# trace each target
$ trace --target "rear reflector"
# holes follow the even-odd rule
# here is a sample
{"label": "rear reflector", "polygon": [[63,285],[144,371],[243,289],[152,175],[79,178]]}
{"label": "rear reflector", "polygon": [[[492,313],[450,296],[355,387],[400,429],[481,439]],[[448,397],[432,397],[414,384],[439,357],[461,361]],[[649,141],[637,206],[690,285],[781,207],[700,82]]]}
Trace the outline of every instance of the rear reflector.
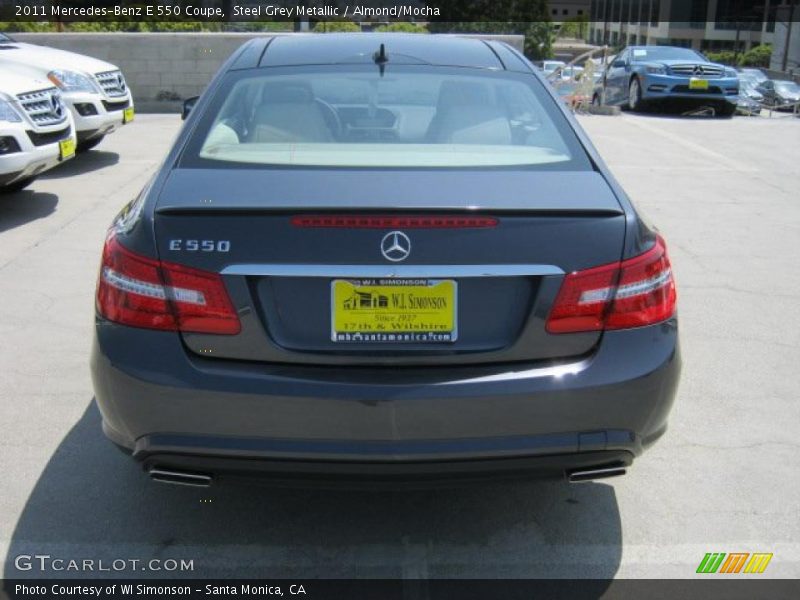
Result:
{"label": "rear reflector", "polygon": [[676,305],[676,289],[664,240],[658,235],[655,246],[640,256],[620,262],[570,273],[566,275],[547,322],[547,331],[551,333],[564,333],[631,328],[654,324],[666,320],[674,314]]}
{"label": "rear reflector", "polygon": [[131,326],[162,330],[219,334],[237,334],[240,330],[240,323],[220,275],[175,264],[155,260],[135,254],[120,244],[114,234],[110,233],[106,240],[98,283],[96,303],[98,313],[108,320]]}
{"label": "rear reflector", "polygon": [[406,229],[437,228],[478,228],[495,227],[498,222],[495,218],[485,217],[421,215],[413,216],[359,215],[298,215],[291,218],[292,225],[297,227],[318,228],[366,228],[381,229],[402,228]]}

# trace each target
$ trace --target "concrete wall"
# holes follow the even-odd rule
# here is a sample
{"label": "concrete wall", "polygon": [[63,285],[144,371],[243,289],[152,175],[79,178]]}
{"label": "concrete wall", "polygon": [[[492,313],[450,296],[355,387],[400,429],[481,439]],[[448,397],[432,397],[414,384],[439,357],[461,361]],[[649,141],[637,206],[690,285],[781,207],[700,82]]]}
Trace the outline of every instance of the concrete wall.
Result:
{"label": "concrete wall", "polygon": [[[180,111],[181,100],[200,94],[223,62],[240,46],[250,39],[267,35],[315,35],[310,34],[239,33],[19,33],[13,35],[18,41],[49,46],[95,57],[112,63],[121,68],[133,93],[137,109],[142,112],[165,112]],[[522,50],[524,39],[522,35],[487,35],[478,37],[502,40]]]}

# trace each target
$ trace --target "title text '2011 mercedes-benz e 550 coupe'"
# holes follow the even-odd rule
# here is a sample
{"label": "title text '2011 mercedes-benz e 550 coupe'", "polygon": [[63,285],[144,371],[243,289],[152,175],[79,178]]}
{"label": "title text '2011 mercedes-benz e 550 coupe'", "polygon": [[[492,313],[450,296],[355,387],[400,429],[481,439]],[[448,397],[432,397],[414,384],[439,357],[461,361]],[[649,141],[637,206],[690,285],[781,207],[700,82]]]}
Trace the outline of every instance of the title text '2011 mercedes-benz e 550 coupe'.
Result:
{"label": "title text '2011 mercedes-benz e 550 coupe'", "polygon": [[680,372],[675,286],[664,240],[643,222],[581,129],[529,61],[503,43],[446,36],[357,34],[281,36],[250,41],[230,58],[193,108],[164,166],[115,220],[105,242],[98,281],[92,373],[106,436],[140,461],[155,480],[202,485],[227,474],[260,474],[282,481],[294,478],[368,482],[559,474],[575,481],[619,474],[665,431]]}

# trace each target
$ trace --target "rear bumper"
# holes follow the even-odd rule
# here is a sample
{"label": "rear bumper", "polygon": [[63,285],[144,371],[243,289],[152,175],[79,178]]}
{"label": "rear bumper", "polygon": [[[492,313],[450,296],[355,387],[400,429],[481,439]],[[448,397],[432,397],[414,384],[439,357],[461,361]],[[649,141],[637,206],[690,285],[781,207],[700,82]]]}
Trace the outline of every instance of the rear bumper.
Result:
{"label": "rear bumper", "polygon": [[205,471],[262,471],[283,475],[364,473],[368,475],[420,472],[427,475],[480,471],[508,472],[522,465],[526,471],[562,470],[615,462],[626,465],[664,432],[679,378],[680,366],[676,320],[640,329],[605,333],[594,355],[554,368],[520,364],[487,366],[387,369],[307,367],[251,364],[191,357],[184,349],[178,335],[123,327],[99,320],[92,357],[92,375],[106,435],[145,464]]}
{"label": "rear bumper", "polygon": [[255,456],[250,452],[244,457],[222,456],[211,454],[196,454],[198,448],[193,448],[191,453],[176,453],[172,450],[154,453],[141,453],[137,457],[142,463],[145,471],[157,470],[206,475],[211,480],[230,477],[260,477],[274,484],[304,484],[352,487],[362,484],[372,487],[381,484],[391,487],[400,486],[424,486],[430,483],[468,482],[562,477],[566,475],[601,469],[619,471],[613,474],[624,474],[626,468],[632,464],[635,453],[625,450],[589,451],[569,453],[486,459],[408,461],[398,462],[275,459],[270,456]]}

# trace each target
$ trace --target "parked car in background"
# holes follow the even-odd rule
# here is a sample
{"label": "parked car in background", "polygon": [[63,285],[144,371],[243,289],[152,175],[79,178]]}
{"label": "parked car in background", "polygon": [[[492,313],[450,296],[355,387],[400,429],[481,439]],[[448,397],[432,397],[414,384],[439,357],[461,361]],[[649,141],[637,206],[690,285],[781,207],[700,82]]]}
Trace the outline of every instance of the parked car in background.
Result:
{"label": "parked car in background", "polygon": [[639,110],[649,103],[662,102],[678,99],[692,103],[713,105],[719,114],[732,115],[736,109],[739,91],[739,81],[735,70],[709,61],[701,54],[688,48],[665,46],[631,46],[620,52],[608,67],[605,80],[605,103],[635,110]]}
{"label": "parked car in background", "polygon": [[87,150],[99,144],[105,136],[113,132],[134,118],[134,108],[132,96],[121,71],[114,65],[91,57],[38,45],[18,42],[0,33],[0,68],[11,65],[19,72],[25,71],[28,75],[50,82],[61,91],[64,100],[74,119],[79,151]]}
{"label": "parked car in background", "polygon": [[567,80],[573,80],[577,81],[580,78],[584,71],[583,67],[578,66],[574,65],[569,65],[562,68],[560,72],[561,78]]}
{"label": "parked car in background", "polygon": [[775,108],[778,110],[793,110],[795,106],[800,100],[800,87],[796,82],[785,80],[768,80],[760,82],[756,88],[764,97],[764,104]]}
{"label": "parked car in background", "polygon": [[744,87],[746,86],[751,88],[755,88],[761,81],[764,81],[768,78],[764,77],[763,80],[750,70],[742,70],[737,70],[737,75],[739,79],[740,85],[740,94]]}
{"label": "parked car in background", "polygon": [[76,138],[71,114],[63,101],[61,93],[49,82],[18,74],[7,68],[0,66],[0,191],[7,192],[17,191],[27,186],[40,174],[73,157],[76,149]]}
{"label": "parked car in background", "polygon": [[397,480],[555,473],[576,481],[619,475],[665,432],[680,373],[675,285],[664,239],[641,218],[578,123],[567,113],[538,69],[507,44],[458,37],[359,33],[256,38],[232,55],[191,110],[167,158],[140,195],[122,210],[107,232],[98,279],[92,375],[105,435],[140,461],[155,481],[203,486],[230,472],[265,474],[275,479]]}
{"label": "parked car in background", "polygon": [[740,80],[744,79],[748,79],[753,81],[757,84],[763,81],[765,81],[770,78],[760,69],[756,68],[745,67],[741,67],[736,69]]}
{"label": "parked car in background", "polygon": [[551,60],[546,60],[542,62],[542,69],[547,77],[557,69],[565,67],[566,65],[565,61]]}
{"label": "parked car in background", "polygon": [[741,91],[738,98],[736,110],[737,114],[748,116],[758,116],[762,109],[763,96],[757,93],[753,94]]}
{"label": "parked car in background", "polygon": [[757,116],[761,111],[764,100],[764,96],[757,90],[757,79],[749,74],[740,72],[739,77],[740,86],[739,95],[737,103],[737,113],[749,116]]}

